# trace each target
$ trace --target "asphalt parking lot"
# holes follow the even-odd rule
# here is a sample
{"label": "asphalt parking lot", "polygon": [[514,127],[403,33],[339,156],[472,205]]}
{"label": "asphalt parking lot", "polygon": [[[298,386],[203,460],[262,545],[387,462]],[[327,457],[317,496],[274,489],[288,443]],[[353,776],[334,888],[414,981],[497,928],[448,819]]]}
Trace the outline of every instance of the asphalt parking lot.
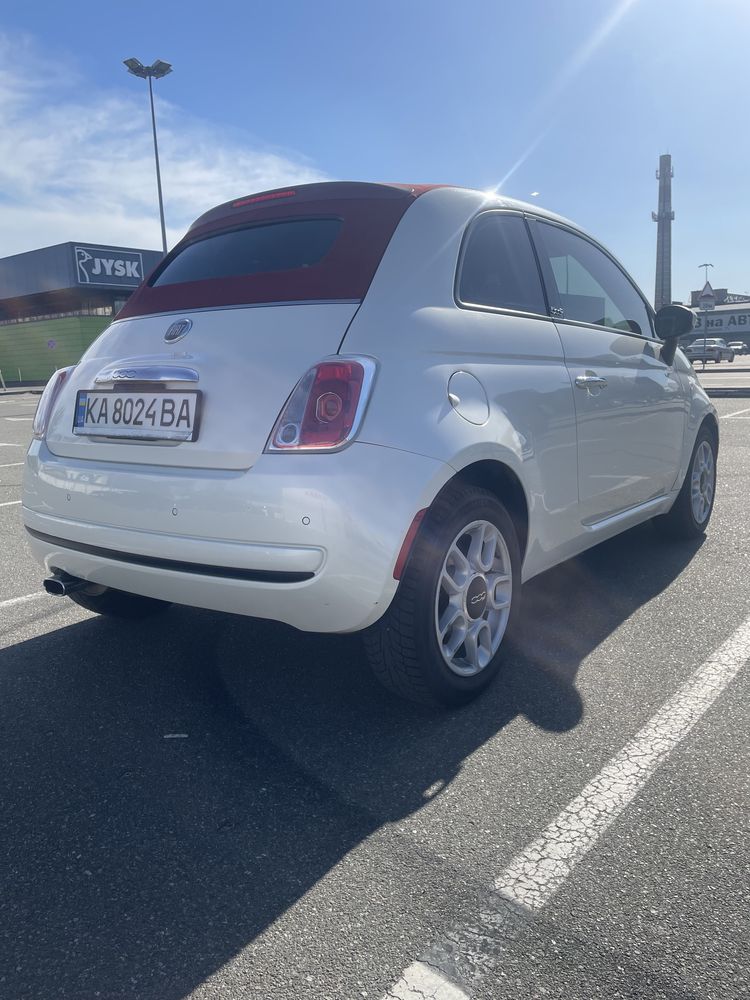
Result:
{"label": "asphalt parking lot", "polygon": [[[716,507],[707,537],[701,544],[666,543],[646,524],[538,578],[524,588],[524,633],[500,682],[480,702],[451,715],[423,711],[393,700],[369,677],[357,637],[306,636],[283,626],[182,608],[135,627],[94,617],[66,600],[39,595],[42,572],[27,553],[20,523],[20,481],[36,397],[0,395],[0,699],[1,798],[0,997],[20,998],[136,998],[140,1000],[299,998],[512,998],[731,1000],[750,997],[750,749],[750,669],[739,667],[691,726],[537,909],[498,911],[491,899],[499,878],[726,642],[741,633],[749,615],[750,398],[716,399],[722,434]],[[417,960],[444,953],[451,941],[459,945],[449,960],[467,994],[440,978],[424,988],[398,979]]]}
{"label": "asphalt parking lot", "polygon": [[735,396],[740,398],[750,396],[750,355],[737,355],[733,362],[722,362],[718,364],[704,364],[696,362],[693,366],[701,382],[708,391],[724,397],[730,397]]}

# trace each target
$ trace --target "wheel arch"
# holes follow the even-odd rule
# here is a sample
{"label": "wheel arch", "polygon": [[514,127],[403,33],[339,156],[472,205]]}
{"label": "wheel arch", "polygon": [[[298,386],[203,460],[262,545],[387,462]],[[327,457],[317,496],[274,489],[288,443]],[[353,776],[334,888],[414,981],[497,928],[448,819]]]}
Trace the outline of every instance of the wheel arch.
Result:
{"label": "wheel arch", "polygon": [[712,412],[708,412],[701,422],[698,432],[699,433],[702,428],[707,427],[710,431],[714,439],[717,455],[719,448],[719,426],[717,416]]}
{"label": "wheel arch", "polygon": [[460,470],[443,488],[444,489],[456,481],[490,490],[506,508],[516,531],[522,564],[527,550],[529,531],[529,506],[525,491],[519,477],[508,465],[496,459],[483,459],[471,463]]}

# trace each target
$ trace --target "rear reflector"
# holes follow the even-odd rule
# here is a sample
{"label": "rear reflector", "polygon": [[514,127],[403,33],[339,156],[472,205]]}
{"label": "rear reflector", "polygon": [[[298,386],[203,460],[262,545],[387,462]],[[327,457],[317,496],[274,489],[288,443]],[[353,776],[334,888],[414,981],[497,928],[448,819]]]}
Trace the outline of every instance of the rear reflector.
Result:
{"label": "rear reflector", "polygon": [[417,512],[408,530],[403,543],[394,567],[393,574],[394,579],[400,580],[412,549],[416,537],[423,520],[427,512],[427,507]]}

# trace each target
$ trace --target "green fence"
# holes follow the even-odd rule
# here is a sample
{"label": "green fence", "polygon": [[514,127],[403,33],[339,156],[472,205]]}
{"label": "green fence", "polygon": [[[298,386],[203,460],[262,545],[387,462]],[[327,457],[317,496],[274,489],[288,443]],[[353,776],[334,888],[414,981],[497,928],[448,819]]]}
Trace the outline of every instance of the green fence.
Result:
{"label": "green fence", "polygon": [[75,316],[53,319],[0,325],[0,370],[6,383],[46,381],[56,369],[77,363],[84,352],[97,336],[111,321],[109,317],[93,316]]}

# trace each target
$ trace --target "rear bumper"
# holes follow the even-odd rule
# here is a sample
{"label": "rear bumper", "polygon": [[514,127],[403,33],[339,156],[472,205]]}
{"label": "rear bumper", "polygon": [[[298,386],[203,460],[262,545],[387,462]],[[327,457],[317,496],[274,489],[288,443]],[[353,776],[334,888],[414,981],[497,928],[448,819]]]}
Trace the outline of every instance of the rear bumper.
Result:
{"label": "rear bumper", "polygon": [[415,511],[427,506],[454,470],[430,458],[361,443],[331,455],[263,455],[248,472],[174,469],[81,461],[52,455],[43,443],[34,442],[27,458],[22,511],[32,553],[48,572],[57,569],[94,583],[181,604],[282,621],[305,631],[348,632],[368,627],[384,613],[397,589],[392,569]]}

